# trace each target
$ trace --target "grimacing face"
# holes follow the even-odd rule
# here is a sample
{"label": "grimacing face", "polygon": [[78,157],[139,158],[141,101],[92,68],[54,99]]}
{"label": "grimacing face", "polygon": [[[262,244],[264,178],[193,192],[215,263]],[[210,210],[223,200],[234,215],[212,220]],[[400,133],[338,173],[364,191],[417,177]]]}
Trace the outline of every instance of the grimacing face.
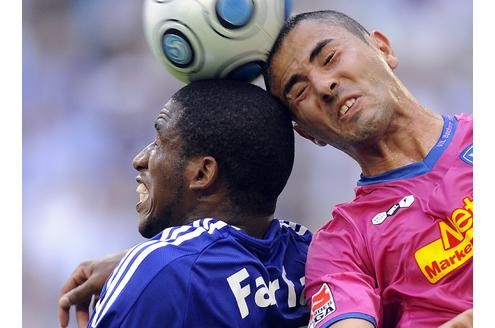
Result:
{"label": "grimacing face", "polygon": [[133,160],[133,166],[139,173],[136,179],[138,183],[137,191],[140,197],[136,207],[139,217],[139,233],[149,239],[168,227],[182,224],[185,217],[184,204],[185,183],[184,178],[184,160],[181,156],[181,138],[174,128],[174,117],[169,101],[161,111],[155,122],[156,134],[156,140],[144,148]]}
{"label": "grimacing face", "polygon": [[344,150],[351,146],[371,139],[383,132],[392,116],[392,109],[400,90],[400,84],[392,71],[397,65],[397,61],[385,36],[378,32],[371,33],[368,44],[342,27],[311,20],[301,22],[290,32],[273,58],[270,68],[271,84],[271,92],[290,108],[294,119],[305,132],[318,140]]}

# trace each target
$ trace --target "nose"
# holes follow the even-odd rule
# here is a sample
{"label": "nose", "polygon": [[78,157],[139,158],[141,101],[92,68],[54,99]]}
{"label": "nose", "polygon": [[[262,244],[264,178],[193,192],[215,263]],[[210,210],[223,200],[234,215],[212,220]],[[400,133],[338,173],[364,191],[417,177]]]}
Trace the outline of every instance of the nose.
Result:
{"label": "nose", "polygon": [[316,77],[311,80],[313,80],[313,84],[316,91],[319,96],[324,102],[328,103],[332,101],[336,98],[337,94],[337,90],[338,84],[336,80],[326,78],[322,78],[321,75],[318,77]]}
{"label": "nose", "polygon": [[149,145],[142,149],[134,158],[132,164],[134,168],[138,171],[140,171],[147,168],[148,164],[149,154],[150,148],[152,144],[149,144]]}

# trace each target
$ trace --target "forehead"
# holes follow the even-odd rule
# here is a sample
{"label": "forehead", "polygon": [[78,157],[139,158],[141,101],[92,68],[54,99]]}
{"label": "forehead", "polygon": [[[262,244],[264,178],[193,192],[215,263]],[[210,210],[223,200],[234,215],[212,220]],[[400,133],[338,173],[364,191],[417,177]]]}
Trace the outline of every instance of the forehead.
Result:
{"label": "forehead", "polygon": [[283,77],[295,70],[301,65],[309,62],[309,56],[316,45],[321,41],[327,39],[331,39],[335,41],[344,40],[353,40],[353,34],[343,27],[322,21],[306,20],[298,23],[288,34],[282,43],[281,47],[273,58],[270,70],[272,86],[275,88],[280,85],[280,82]]}

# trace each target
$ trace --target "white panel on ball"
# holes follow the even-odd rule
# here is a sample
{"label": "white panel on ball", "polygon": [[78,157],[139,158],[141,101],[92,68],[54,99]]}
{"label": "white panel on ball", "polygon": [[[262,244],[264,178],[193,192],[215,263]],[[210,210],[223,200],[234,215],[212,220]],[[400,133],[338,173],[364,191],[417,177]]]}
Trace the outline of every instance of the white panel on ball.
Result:
{"label": "white panel on ball", "polygon": [[184,82],[203,79],[216,78],[228,78],[246,80],[250,81],[257,77],[261,71],[260,63],[265,61],[274,41],[290,11],[291,0],[144,0],[144,29],[147,41],[156,57],[174,77]]}

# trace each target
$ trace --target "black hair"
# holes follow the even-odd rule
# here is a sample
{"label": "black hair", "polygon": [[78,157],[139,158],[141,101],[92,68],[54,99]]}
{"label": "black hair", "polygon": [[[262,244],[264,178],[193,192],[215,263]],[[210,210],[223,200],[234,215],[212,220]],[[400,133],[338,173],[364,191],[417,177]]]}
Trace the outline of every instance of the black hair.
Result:
{"label": "black hair", "polygon": [[219,167],[219,174],[227,187],[232,205],[247,214],[274,214],[276,201],[287,181],[293,166],[294,156],[294,137],[289,110],[275,98],[261,88],[246,82],[227,80],[205,80],[192,82],[177,92],[171,99],[179,106],[181,112],[176,123],[176,128],[184,143],[183,153],[186,158],[197,155],[210,155],[217,160]]}
{"label": "black hair", "polygon": [[271,90],[270,77],[269,69],[274,56],[280,49],[282,44],[287,36],[301,21],[310,20],[326,23],[343,27],[366,43],[369,44],[369,43],[366,37],[370,35],[369,31],[354,19],[340,12],[331,10],[323,10],[321,11],[308,12],[289,17],[282,28],[277,37],[267,59],[264,71],[264,77],[267,90]]}

